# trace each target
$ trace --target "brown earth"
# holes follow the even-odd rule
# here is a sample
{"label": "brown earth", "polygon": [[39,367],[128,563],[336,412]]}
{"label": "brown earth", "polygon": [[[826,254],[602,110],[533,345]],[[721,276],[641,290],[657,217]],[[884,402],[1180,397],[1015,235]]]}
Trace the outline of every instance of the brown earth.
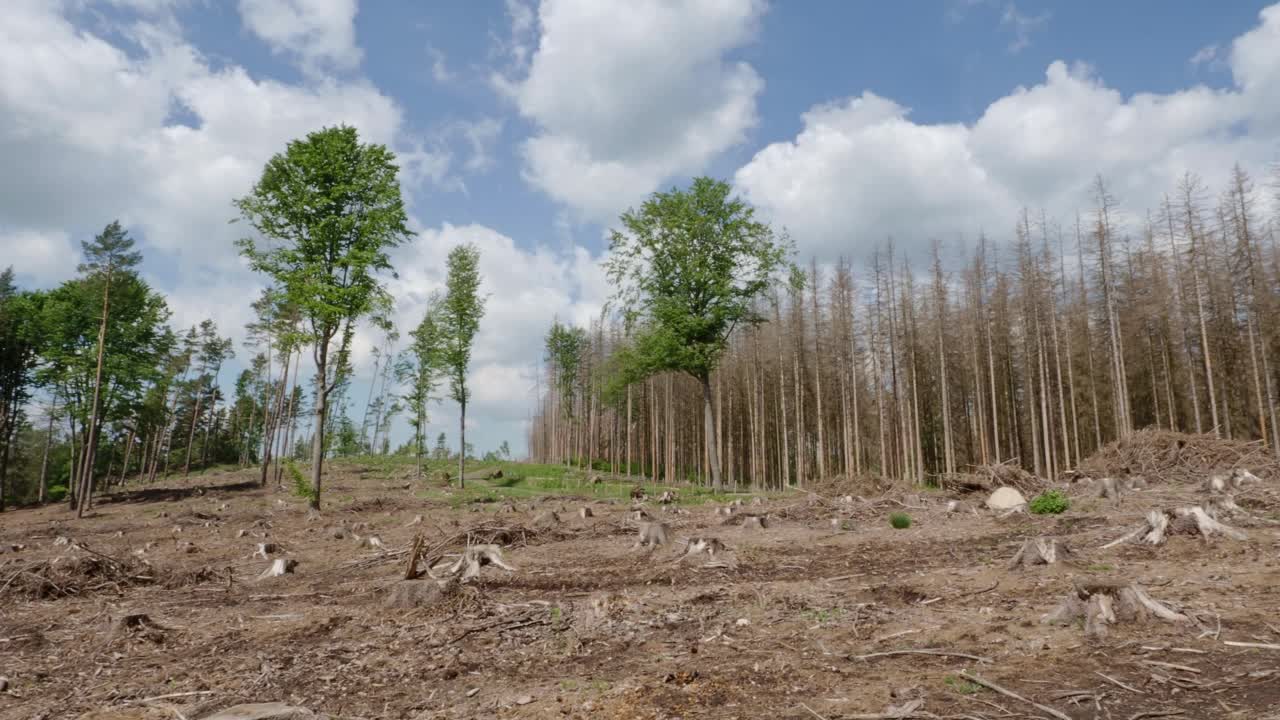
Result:
{"label": "brown earth", "polygon": [[[0,698],[0,718],[197,718],[238,703],[282,701],[341,718],[857,718],[922,701],[902,717],[1043,718],[1052,714],[959,677],[965,671],[1072,718],[1280,718],[1280,650],[1229,646],[1222,641],[1280,644],[1280,488],[1272,478],[1236,497],[1251,517],[1227,520],[1249,533],[1246,542],[1176,536],[1159,549],[1136,544],[1098,549],[1138,525],[1147,509],[1196,504],[1197,488],[1170,482],[1126,495],[1119,508],[1080,486],[1066,515],[996,517],[972,494],[950,515],[940,492],[852,500],[793,494],[739,510],[772,515],[766,530],[725,523],[711,505],[648,508],[670,526],[673,546],[637,551],[627,504],[560,497],[465,506],[421,499],[412,488],[347,466],[330,475],[325,513],[310,518],[302,501],[280,490],[256,488],[252,472],[212,474],[191,483],[116,494],[79,522],[58,506],[0,515],[0,674],[9,680]],[[1104,640],[1087,641],[1081,627],[1040,623],[1080,579],[1130,581],[1195,621],[1118,624]],[[469,528],[476,542],[498,542],[514,574],[492,566],[430,608],[390,608],[386,597],[404,574],[406,550],[420,532],[432,561],[459,550]],[[1007,570],[1007,563],[1025,538],[1055,536],[1074,549],[1076,565]],[[717,537],[729,547],[727,567],[704,566],[704,558],[675,563],[689,537]],[[265,541],[298,563],[293,575],[257,580],[270,561],[251,555]],[[912,515],[910,529],[891,530],[886,516],[896,510]],[[379,535],[386,550],[363,548],[357,538]],[[557,510],[558,522],[533,519],[548,509]],[[924,649],[961,655],[883,653]]]}

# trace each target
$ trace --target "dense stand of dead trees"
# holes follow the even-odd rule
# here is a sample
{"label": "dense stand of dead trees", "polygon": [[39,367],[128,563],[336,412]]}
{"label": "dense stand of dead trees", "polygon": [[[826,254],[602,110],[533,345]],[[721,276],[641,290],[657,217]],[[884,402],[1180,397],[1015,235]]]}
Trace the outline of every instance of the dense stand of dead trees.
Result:
{"label": "dense stand of dead trees", "polygon": [[921,273],[890,243],[874,250],[864,267],[843,259],[830,266],[810,264],[803,289],[781,289],[759,309],[771,321],[736,332],[713,382],[718,421],[716,448],[706,447],[699,388],[692,377],[661,374],[609,394],[608,357],[624,331],[608,317],[593,324],[583,356],[566,384],[561,369],[548,362],[545,390],[530,428],[530,455],[544,462],[574,462],[663,482],[706,479],[710,451],[717,453],[729,481],[755,487],[804,486],[820,478],[868,473],[917,481],[983,464],[1014,462],[1047,478],[1072,468],[1101,445],[1144,427],[1262,439],[1275,451],[1280,445],[1276,411],[1277,353],[1280,349],[1280,256],[1275,223],[1263,217],[1260,192],[1239,167],[1217,200],[1189,173],[1146,219],[1125,216],[1101,177],[1093,185],[1094,209],[1065,225],[1027,210],[1016,220],[1012,243],[1000,248],[981,236],[962,251],[964,264],[948,272],[935,242],[928,273]]}

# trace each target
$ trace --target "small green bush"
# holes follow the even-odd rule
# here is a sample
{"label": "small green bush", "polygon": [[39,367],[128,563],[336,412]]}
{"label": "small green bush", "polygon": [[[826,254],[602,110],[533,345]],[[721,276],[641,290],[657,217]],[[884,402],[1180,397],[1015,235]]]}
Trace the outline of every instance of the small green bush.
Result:
{"label": "small green bush", "polygon": [[1032,500],[1028,507],[1031,513],[1038,514],[1059,514],[1067,510],[1070,505],[1068,498],[1061,491],[1055,490],[1050,490],[1042,493]]}
{"label": "small green bush", "polygon": [[293,493],[298,497],[310,500],[314,498],[314,490],[309,482],[294,462],[291,460],[286,462],[286,468],[290,476],[293,488]]}
{"label": "small green bush", "polygon": [[46,499],[51,502],[59,502],[65,499],[67,492],[67,487],[64,485],[52,485],[47,488],[46,493]]}
{"label": "small green bush", "polygon": [[912,523],[912,521],[909,515],[905,513],[898,512],[890,514],[889,519],[891,526],[896,529],[906,529],[910,527]]}

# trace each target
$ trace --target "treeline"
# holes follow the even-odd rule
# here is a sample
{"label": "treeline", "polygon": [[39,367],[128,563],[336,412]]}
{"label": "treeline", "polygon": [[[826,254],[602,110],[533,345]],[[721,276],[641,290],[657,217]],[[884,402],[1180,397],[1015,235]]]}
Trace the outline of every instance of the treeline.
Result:
{"label": "treeline", "polygon": [[[410,238],[393,154],[382,145],[361,143],[354,128],[341,126],[315,131],[271,159],[249,194],[234,203],[257,236],[238,241],[240,253],[268,279],[268,287],[252,305],[254,319],[245,327],[248,358],[226,398],[221,384],[224,365],[236,355],[232,342],[208,319],[185,331],[170,327],[169,305],[136,272],[142,258],[129,234],[115,221],[82,247],[85,259],[75,278],[50,291],[20,289],[11,266],[0,274],[0,505],[68,499],[82,515],[95,493],[130,478],[149,481],[218,464],[260,467],[260,483],[281,482],[288,457],[308,461],[311,480],[290,479],[319,508],[323,460],[332,457],[392,452],[392,421],[407,410],[415,437],[395,450],[422,458],[457,459],[461,477],[472,449],[464,434],[470,352],[485,306],[479,293],[478,250],[466,244],[449,252],[446,293],[434,297],[408,348],[398,349],[399,335],[388,318],[392,300],[378,276],[392,268],[386,251]],[[382,331],[362,412],[353,407],[351,345],[356,326],[363,321]],[[460,404],[459,444],[463,451],[450,454],[444,432],[427,448],[428,406],[442,399],[439,386],[447,384],[447,396]],[[487,459],[511,458],[506,442]]]}
{"label": "treeline", "polygon": [[607,315],[586,330],[555,324],[548,336],[543,391],[528,437],[532,456],[543,461],[574,461],[666,481],[709,479],[713,449],[729,482],[756,487],[802,486],[829,476],[875,474],[919,482],[993,463],[1016,463],[1041,476],[1057,476],[1103,445],[1144,426],[1259,440],[1280,449],[1276,404],[1280,350],[1280,249],[1259,188],[1238,166],[1225,189],[1213,196],[1196,176],[1187,173],[1152,212],[1127,222],[1102,178],[1094,181],[1091,213],[1062,222],[1028,210],[1014,220],[1010,241],[999,244],[981,236],[963,250],[963,265],[946,268],[937,242],[926,262],[906,257],[888,241],[856,265],[847,259],[793,271],[755,301],[756,320],[733,329],[711,381],[715,432],[707,431],[700,383],[688,373],[666,372],[620,382],[617,359],[632,343],[625,316]]}

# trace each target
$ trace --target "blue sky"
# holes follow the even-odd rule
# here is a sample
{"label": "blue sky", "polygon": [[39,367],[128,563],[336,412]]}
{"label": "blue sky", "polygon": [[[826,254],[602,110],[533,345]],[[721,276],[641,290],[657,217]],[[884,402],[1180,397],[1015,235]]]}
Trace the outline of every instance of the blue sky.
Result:
{"label": "blue sky", "polygon": [[[261,282],[234,255],[231,199],[244,193],[272,152],[319,125],[347,122],[398,152],[418,238],[397,252],[397,316],[404,331],[416,321],[427,293],[440,285],[447,248],[465,239],[481,246],[490,306],[472,374],[478,394],[471,432],[482,450],[507,440],[520,450],[542,334],[554,316],[583,325],[596,315],[609,290],[598,268],[609,222],[652,191],[704,173],[726,178],[771,221],[790,230],[803,256],[861,258],[890,234],[910,251],[938,237],[957,255],[980,230],[1004,240],[1020,207],[1042,208],[1065,222],[1089,207],[1088,183],[1102,173],[1134,219],[1191,170],[1213,185],[1236,162],[1263,178],[1280,145],[1280,7],[1260,2],[1045,2],[994,0],[886,3],[844,2],[525,0],[426,3],[389,0],[11,0],[0,34],[0,151],[25,171],[0,180],[0,264],[13,263],[24,284],[46,286],[73,275],[78,242],[118,216],[143,245],[147,278],[170,295],[177,325],[211,317],[238,338]],[[359,370],[368,373],[372,334],[358,338]],[[436,417],[452,439],[456,415],[445,404]]]}

